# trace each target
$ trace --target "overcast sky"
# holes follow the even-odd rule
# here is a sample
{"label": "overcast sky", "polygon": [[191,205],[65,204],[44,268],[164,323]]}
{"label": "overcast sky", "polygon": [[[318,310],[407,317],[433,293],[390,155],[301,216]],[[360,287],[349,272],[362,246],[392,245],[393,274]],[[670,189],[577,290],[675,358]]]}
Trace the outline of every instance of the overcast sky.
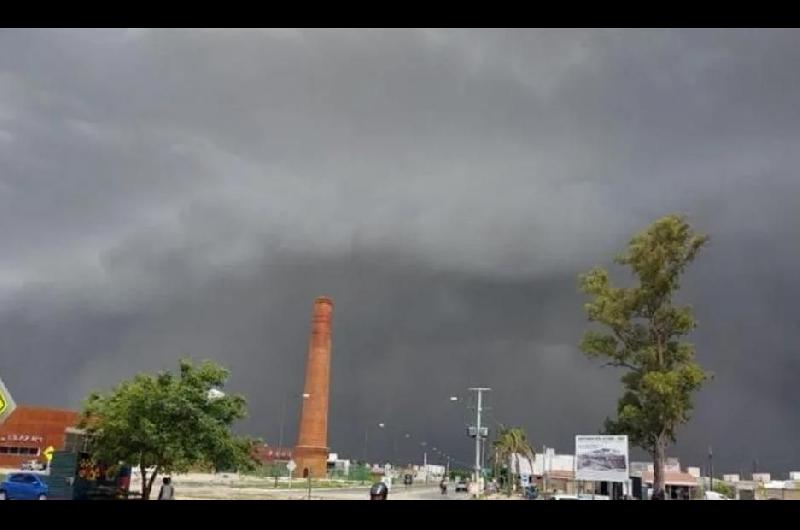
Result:
{"label": "overcast sky", "polygon": [[[239,428],[277,445],[282,401],[288,394],[285,443],[295,443],[313,298],[325,294],[335,299],[331,428],[331,448],[347,456],[363,457],[365,427],[381,421],[416,441],[397,440],[399,454],[411,457],[422,439],[468,462],[471,444],[463,431],[467,408],[446,399],[475,385],[492,386],[490,421],[525,427],[533,441],[570,453],[574,434],[595,434],[615,408],[620,372],[585,358],[576,347],[587,325],[576,276],[595,264],[608,265],[633,234],[666,213],[681,212],[713,239],[686,275],[680,300],[693,303],[700,326],[693,335],[699,361],[716,376],[698,395],[694,417],[669,453],[701,466],[712,443],[717,471],[752,471],[753,462],[772,472],[800,470],[798,391],[800,329],[796,316],[800,262],[800,33],[792,30],[435,30],[180,30],[0,30],[0,373],[19,403],[78,408],[86,394],[144,370],[173,369],[181,355],[219,360],[233,372],[228,390],[246,394],[251,415]],[[371,458],[392,455],[388,432],[372,432],[367,450]]]}

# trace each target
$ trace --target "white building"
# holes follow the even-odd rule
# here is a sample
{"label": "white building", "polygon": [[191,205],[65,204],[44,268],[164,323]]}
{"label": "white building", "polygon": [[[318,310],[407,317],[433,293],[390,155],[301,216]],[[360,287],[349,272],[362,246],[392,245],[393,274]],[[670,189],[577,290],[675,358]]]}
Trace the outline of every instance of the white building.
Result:
{"label": "white building", "polygon": [[350,461],[346,459],[339,459],[338,454],[336,453],[329,453],[327,463],[327,468],[329,473],[334,473],[341,476],[348,476],[350,469]]}

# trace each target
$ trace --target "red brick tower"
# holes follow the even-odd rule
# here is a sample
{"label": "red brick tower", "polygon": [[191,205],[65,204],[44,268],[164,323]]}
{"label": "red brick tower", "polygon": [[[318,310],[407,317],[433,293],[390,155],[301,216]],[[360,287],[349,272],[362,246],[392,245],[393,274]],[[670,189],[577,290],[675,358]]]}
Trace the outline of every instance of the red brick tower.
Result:
{"label": "red brick tower", "polygon": [[293,457],[297,465],[297,473],[305,477],[309,472],[312,477],[325,477],[329,450],[327,436],[329,401],[332,311],[334,302],[328,297],[320,297],[315,300],[311,335],[310,339],[304,393],[309,395],[303,402],[298,441]]}

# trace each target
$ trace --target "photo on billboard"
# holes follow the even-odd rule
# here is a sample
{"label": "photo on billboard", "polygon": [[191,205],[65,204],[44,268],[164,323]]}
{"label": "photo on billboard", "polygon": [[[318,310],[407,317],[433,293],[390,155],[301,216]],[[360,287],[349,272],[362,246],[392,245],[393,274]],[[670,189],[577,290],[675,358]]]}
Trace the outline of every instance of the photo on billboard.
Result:
{"label": "photo on billboard", "polygon": [[577,435],[576,439],[575,454],[575,480],[610,482],[626,482],[629,478],[629,466],[628,439],[627,435]]}

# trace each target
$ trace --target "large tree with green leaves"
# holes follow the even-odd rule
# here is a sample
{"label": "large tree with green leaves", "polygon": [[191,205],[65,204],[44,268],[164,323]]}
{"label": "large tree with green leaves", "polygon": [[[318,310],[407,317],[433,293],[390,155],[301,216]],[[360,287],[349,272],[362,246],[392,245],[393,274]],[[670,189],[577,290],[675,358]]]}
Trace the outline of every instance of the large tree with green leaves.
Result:
{"label": "large tree with green leaves", "polygon": [[581,289],[593,298],[585,306],[589,319],[606,327],[605,331],[589,330],[582,339],[581,348],[589,357],[608,359],[607,365],[624,368],[626,372],[622,378],[624,393],[618,403],[616,419],[606,419],[605,431],[610,434],[627,434],[631,442],[652,454],[654,463],[653,499],[663,499],[665,490],[665,454],[668,443],[675,441],[677,427],[689,420],[692,407],[692,394],[699,389],[709,376],[695,360],[694,346],[680,340],[697,326],[691,307],[673,305],[673,297],[679,288],[681,275],[709,239],[707,235],[696,233],[682,215],[669,215],[654,222],[649,228],[633,237],[626,252],[616,258],[616,263],[630,268],[638,283],[631,287],[615,287],[606,269],[598,267],[580,276]]}
{"label": "large tree with green leaves", "polygon": [[[107,393],[92,393],[86,401],[81,423],[91,437],[93,456],[106,462],[123,463],[139,468],[142,480],[141,497],[145,500],[149,498],[153,483],[158,475],[187,471],[190,466],[210,465],[217,469],[252,469],[254,440],[232,435],[231,424],[246,416],[246,401],[241,395],[227,395],[220,391],[230,375],[226,369],[210,361],[205,361],[197,366],[188,360],[181,360],[179,373],[140,374]],[[147,469],[152,469],[149,479]]]}
{"label": "large tree with green leaves", "polygon": [[508,462],[508,494],[511,494],[515,476],[513,459],[515,455],[521,455],[533,461],[535,453],[524,429],[517,427],[510,428],[502,428],[498,434],[493,444],[496,462]]}

